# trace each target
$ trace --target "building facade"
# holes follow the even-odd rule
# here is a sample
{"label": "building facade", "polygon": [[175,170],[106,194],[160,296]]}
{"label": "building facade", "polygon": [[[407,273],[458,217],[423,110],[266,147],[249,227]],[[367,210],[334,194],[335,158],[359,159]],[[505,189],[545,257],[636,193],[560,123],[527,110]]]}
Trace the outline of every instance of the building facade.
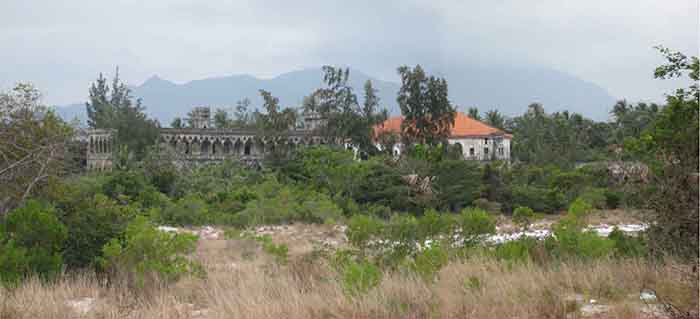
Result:
{"label": "building facade", "polygon": [[[448,143],[452,145],[459,145],[464,159],[478,161],[490,161],[495,160],[510,161],[511,155],[511,145],[512,135],[508,134],[500,129],[492,127],[482,122],[473,119],[461,112],[456,112],[454,124],[450,131],[448,139]],[[401,131],[401,125],[404,119],[402,116],[399,116],[390,118],[375,128],[375,137],[384,134],[391,134],[400,135]],[[393,145],[392,153],[396,156],[400,156],[404,149],[402,143],[398,143]]]}

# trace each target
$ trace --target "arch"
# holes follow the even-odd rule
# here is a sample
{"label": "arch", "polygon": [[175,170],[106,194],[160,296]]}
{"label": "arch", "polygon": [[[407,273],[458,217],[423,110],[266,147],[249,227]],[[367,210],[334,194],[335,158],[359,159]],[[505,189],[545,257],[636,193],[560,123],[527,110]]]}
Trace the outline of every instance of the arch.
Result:
{"label": "arch", "polygon": [[247,139],[244,145],[243,154],[245,156],[250,156],[252,153],[253,144],[251,140],[252,139]]}
{"label": "arch", "polygon": [[212,154],[211,148],[212,150],[212,144],[214,144],[209,141],[210,140],[205,138],[205,139],[202,140],[200,144],[200,154],[203,155],[208,155]]}
{"label": "arch", "polygon": [[225,155],[229,155],[232,152],[233,148],[233,144],[230,139],[226,139],[223,143],[222,148],[223,152]]}

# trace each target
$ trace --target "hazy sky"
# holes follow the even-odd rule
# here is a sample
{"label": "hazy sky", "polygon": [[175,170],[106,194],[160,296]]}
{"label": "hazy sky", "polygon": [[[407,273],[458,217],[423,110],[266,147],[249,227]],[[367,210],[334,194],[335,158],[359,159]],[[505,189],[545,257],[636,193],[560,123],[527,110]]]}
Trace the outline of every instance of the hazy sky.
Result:
{"label": "hazy sky", "polygon": [[0,5],[0,88],[7,89],[18,81],[33,81],[44,93],[47,104],[63,104],[85,101],[88,84],[101,72],[112,74],[116,65],[120,66],[123,79],[136,86],[153,74],[178,82],[216,76],[245,73],[267,78],[292,70],[329,64],[347,65],[382,79],[396,80],[395,70],[398,65],[422,63],[437,71],[455,66],[479,64],[539,65],[566,72],[606,88],[613,97],[631,100],[659,100],[673,85],[652,79],[652,69],[662,61],[653,46],[660,44],[694,55],[698,55],[698,0],[568,0],[372,1],[282,1],[150,0],[146,1],[44,0],[1,0]]}

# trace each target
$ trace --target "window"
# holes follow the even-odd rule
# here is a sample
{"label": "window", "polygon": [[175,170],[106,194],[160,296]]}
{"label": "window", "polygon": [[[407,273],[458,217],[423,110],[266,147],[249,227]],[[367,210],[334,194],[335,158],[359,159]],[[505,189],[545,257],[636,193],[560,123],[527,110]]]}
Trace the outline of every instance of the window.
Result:
{"label": "window", "polygon": [[484,153],[487,157],[489,154],[489,148],[487,147],[485,148],[484,149]]}
{"label": "window", "polygon": [[503,155],[503,147],[499,147],[498,149],[498,153],[499,155]]}
{"label": "window", "polygon": [[489,139],[487,138],[484,139],[484,144],[488,145]]}
{"label": "window", "polygon": [[473,147],[472,146],[469,150],[469,154],[470,156],[474,156],[475,155],[475,151]]}

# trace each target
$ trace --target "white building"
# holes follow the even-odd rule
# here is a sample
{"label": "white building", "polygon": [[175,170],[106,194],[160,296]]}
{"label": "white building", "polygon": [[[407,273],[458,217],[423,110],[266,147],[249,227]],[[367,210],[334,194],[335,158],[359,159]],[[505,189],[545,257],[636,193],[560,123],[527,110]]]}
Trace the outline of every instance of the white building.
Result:
{"label": "white building", "polygon": [[[484,161],[497,160],[510,161],[510,148],[512,136],[503,131],[471,118],[460,112],[455,113],[455,120],[448,139],[448,144],[460,144],[465,161],[470,160]],[[398,116],[390,118],[380,125],[375,128],[375,136],[379,136],[386,133],[400,135],[403,116]],[[403,147],[400,143],[393,146],[393,154],[397,156],[401,154]]]}

